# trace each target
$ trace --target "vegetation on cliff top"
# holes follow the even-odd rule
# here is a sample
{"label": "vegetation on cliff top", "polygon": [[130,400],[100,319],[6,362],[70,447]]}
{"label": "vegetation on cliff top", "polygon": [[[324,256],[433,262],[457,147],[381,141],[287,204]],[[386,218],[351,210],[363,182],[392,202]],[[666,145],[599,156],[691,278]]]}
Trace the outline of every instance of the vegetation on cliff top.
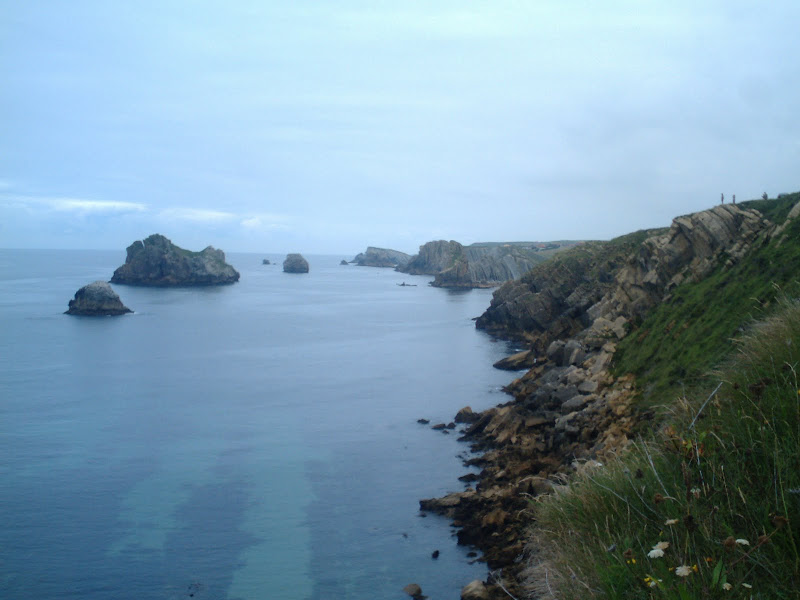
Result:
{"label": "vegetation on cliff top", "polygon": [[[793,220],[778,238],[762,237],[743,260],[732,266],[721,265],[702,281],[686,281],[630,331],[614,355],[616,375],[635,374],[644,406],[663,405],[662,421],[650,424],[650,435],[636,443],[620,458],[600,467],[588,467],[557,494],[539,500],[533,545],[536,562],[531,571],[534,591],[542,598],[734,598],[800,598],[800,304],[797,300],[800,269],[800,219]],[[750,201],[744,206],[758,210],[774,223],[781,224],[800,197],[799,192],[774,201]]]}
{"label": "vegetation on cliff top", "polygon": [[[614,370],[617,375],[634,374],[646,404],[668,402],[677,389],[682,392],[702,386],[706,373],[732,351],[734,338],[743,331],[745,325],[763,316],[781,290],[787,293],[797,293],[797,279],[800,272],[800,219],[796,219],[787,226],[785,243],[757,243],[747,258],[729,268],[722,264],[709,276],[698,282],[686,282],[675,289],[674,293],[659,305],[622,340],[615,355]],[[775,200],[742,202],[744,208],[755,208],[776,224],[782,224],[791,208],[800,200],[800,192]]]}
{"label": "vegetation on cliff top", "polygon": [[671,424],[650,441],[637,443],[622,459],[600,468],[588,468],[560,493],[542,499],[537,511],[539,562],[532,571],[541,597],[654,598],[797,598],[800,587],[800,344],[800,303],[785,300],[778,312],[737,341],[739,350],[734,360],[718,373],[719,386],[710,395],[683,397],[672,407]]}

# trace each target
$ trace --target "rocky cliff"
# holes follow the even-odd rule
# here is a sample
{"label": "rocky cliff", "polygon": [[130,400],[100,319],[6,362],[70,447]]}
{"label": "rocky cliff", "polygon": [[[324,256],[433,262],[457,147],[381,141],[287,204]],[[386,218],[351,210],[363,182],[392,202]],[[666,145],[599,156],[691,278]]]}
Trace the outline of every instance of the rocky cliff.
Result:
{"label": "rocky cliff", "polygon": [[[506,404],[483,412],[465,432],[465,438],[485,454],[469,462],[482,468],[478,485],[442,498],[421,501],[421,508],[446,514],[457,521],[459,542],[480,546],[491,569],[503,569],[506,588],[516,595],[523,595],[515,576],[519,573],[524,546],[530,498],[551,489],[559,477],[571,472],[584,463],[615,453],[626,445],[635,422],[653,417],[647,410],[631,411],[637,384],[632,376],[613,376],[611,366],[618,344],[628,336],[632,326],[669,298],[681,286],[730,269],[771,240],[777,228],[758,211],[735,205],[724,205],[702,212],[676,218],[668,230],[643,231],[608,242],[587,243],[565,252],[533,270],[518,281],[507,283],[496,291],[490,307],[477,321],[477,326],[495,334],[529,341],[528,357],[533,367],[505,389],[514,399]],[[495,587],[496,597],[507,597]]]}
{"label": "rocky cliff", "polygon": [[231,284],[239,280],[240,274],[230,265],[226,263],[224,252],[210,246],[199,252],[191,252],[175,245],[163,235],[153,234],[145,239],[135,242],[128,247],[125,264],[116,269],[110,282],[131,285],[167,287],[176,286],[203,286]]}
{"label": "rocky cliff", "polygon": [[454,265],[456,261],[463,253],[463,247],[459,242],[440,240],[426,243],[419,248],[419,252],[410,259],[406,265],[397,266],[398,271],[414,275],[436,275]]}
{"label": "rocky cliff", "polygon": [[65,314],[86,316],[116,316],[132,312],[128,307],[124,306],[120,298],[107,282],[101,281],[96,281],[79,289],[74,295],[74,299],[69,301],[68,308]]}
{"label": "rocky cliff", "polygon": [[518,279],[543,259],[530,249],[514,245],[496,245],[494,246],[473,246],[463,247],[461,253],[455,259],[453,265],[437,274],[432,285],[436,287],[461,288],[483,288],[496,287],[507,281]]}
{"label": "rocky cliff", "polygon": [[404,265],[412,258],[409,255],[399,251],[388,249],[373,247],[368,247],[364,253],[359,253],[351,262],[355,263],[359,266],[367,266],[376,267],[393,268]]}

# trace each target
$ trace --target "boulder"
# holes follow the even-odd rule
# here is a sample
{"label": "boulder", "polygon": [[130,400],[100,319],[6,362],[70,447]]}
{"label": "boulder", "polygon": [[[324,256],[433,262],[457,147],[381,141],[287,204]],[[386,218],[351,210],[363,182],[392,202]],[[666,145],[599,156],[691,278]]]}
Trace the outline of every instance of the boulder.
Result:
{"label": "boulder", "polygon": [[283,271],[287,273],[309,273],[309,264],[305,258],[299,253],[289,253],[283,263]]}
{"label": "boulder", "polygon": [[461,600],[490,600],[490,595],[486,585],[481,580],[474,580],[464,587],[461,592]]}
{"label": "boulder", "polygon": [[75,294],[74,299],[69,302],[68,309],[64,314],[91,316],[114,316],[133,312],[123,304],[120,298],[106,281],[96,281],[79,289]]}
{"label": "boulder", "polygon": [[349,264],[347,260],[343,259],[339,262],[340,266],[347,266]]}
{"label": "boulder", "polygon": [[200,252],[194,252],[183,249],[175,245],[163,235],[155,234],[136,242],[127,247],[126,263],[116,269],[111,279],[111,283],[145,286],[167,287],[184,286],[205,286],[231,284],[239,280],[240,274],[230,265],[225,262],[225,256],[222,251],[209,246]]}
{"label": "boulder", "polygon": [[403,589],[403,591],[413,598],[418,599],[423,597],[421,588],[417,583],[413,583],[406,585]]}

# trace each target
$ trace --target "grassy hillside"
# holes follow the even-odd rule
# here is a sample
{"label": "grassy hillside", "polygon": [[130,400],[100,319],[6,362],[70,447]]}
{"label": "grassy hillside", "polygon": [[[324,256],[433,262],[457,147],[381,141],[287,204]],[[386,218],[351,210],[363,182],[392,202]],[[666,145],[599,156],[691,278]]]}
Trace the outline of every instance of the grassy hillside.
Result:
{"label": "grassy hillside", "polygon": [[[779,293],[798,293],[797,281],[800,276],[800,220],[796,219],[787,229],[787,240],[781,245],[763,243],[741,262],[731,268],[719,267],[711,276],[697,283],[688,282],[678,287],[669,299],[658,307],[621,342],[615,357],[614,371],[618,375],[634,373],[647,404],[667,401],[674,396],[674,390],[691,389],[702,383],[704,375],[733,349],[733,341],[745,325],[763,316]],[[800,198],[800,192],[777,200],[747,202],[743,206],[757,209],[773,222],[783,223],[790,209]]]}
{"label": "grassy hillside", "polygon": [[[784,242],[762,238],[739,264],[726,268],[722,266],[701,282],[686,282],[623,339],[615,356],[615,374],[635,374],[643,407],[659,404],[666,409],[622,458],[585,471],[560,492],[539,500],[533,544],[536,561],[532,569],[532,587],[541,598],[686,599],[715,598],[800,599],[800,327],[800,218],[788,225]],[[799,192],[777,200],[744,203],[780,224],[800,197]]]}

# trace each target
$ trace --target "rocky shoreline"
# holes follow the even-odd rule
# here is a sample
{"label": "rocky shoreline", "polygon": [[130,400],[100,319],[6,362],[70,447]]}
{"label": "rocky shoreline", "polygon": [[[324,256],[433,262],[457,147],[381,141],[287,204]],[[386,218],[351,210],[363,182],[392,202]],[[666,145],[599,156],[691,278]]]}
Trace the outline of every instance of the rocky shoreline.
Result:
{"label": "rocky shoreline", "polygon": [[518,281],[508,282],[496,291],[490,306],[475,325],[501,338],[523,340],[529,349],[499,363],[500,367],[529,369],[504,389],[513,398],[505,404],[471,415],[461,438],[480,454],[464,464],[482,469],[475,484],[445,497],[420,500],[420,510],[444,515],[454,520],[459,543],[479,548],[492,574],[481,590],[482,598],[524,597],[523,575],[531,549],[527,545],[534,499],[565,484],[570,474],[624,450],[636,426],[654,416],[647,411],[631,409],[637,393],[634,378],[611,373],[617,343],[628,335],[631,320],[639,319],[665,299],[676,286],[687,279],[700,280],[718,268],[730,268],[756,243],[780,232],[757,211],[726,205],[675,219],[669,229],[640,232],[609,242],[589,243],[566,252],[537,267]]}

